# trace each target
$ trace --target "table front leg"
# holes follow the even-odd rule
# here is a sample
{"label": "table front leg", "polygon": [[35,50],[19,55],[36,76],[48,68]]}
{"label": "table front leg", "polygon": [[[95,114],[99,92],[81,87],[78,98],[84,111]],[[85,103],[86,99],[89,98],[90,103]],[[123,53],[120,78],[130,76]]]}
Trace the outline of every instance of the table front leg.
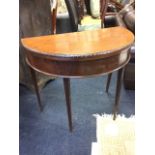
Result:
{"label": "table front leg", "polygon": [[68,117],[69,128],[72,133],[72,115],[71,106],[71,102],[70,87],[70,79],[68,78],[63,78],[64,88],[66,101],[66,105],[67,109]]}
{"label": "table front leg", "polygon": [[43,105],[41,103],[40,95],[37,83],[36,75],[34,70],[30,67],[29,66],[30,69],[32,80],[33,83],[35,88],[36,95],[38,100],[38,104],[40,111],[43,111]]}
{"label": "table front leg", "polygon": [[113,120],[117,119],[116,118],[116,114],[117,114],[120,101],[120,97],[121,89],[123,81],[124,68],[120,68],[122,69],[118,70],[117,77],[116,93],[115,99],[115,103],[113,112],[114,116],[113,114]]}

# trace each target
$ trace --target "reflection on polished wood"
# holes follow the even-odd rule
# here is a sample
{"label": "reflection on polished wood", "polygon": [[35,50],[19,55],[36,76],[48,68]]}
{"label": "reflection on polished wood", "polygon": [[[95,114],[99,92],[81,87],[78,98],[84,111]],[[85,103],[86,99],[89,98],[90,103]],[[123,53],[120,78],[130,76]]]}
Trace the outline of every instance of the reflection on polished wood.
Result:
{"label": "reflection on polished wood", "polygon": [[134,35],[128,30],[124,28],[120,27],[116,27],[114,28],[110,28],[79,32],[45,36],[22,39],[23,46],[27,49],[27,62],[31,67],[40,72],[49,75],[63,77],[73,78],[91,76],[99,75],[112,72],[112,71],[117,70],[125,65],[129,59],[130,55],[129,54],[128,49],[134,41]]}
{"label": "reflection on polished wood", "polygon": [[80,32],[68,33],[66,34],[52,35],[37,37],[22,39],[23,46],[29,50],[40,54],[40,53],[59,56],[69,56],[67,57],[74,56],[80,56],[84,55],[95,54],[102,51],[103,52],[107,55],[106,51],[114,52],[119,49],[121,49],[133,43],[133,39],[134,37],[132,33],[126,29],[121,27],[116,27],[118,28],[107,28],[103,29],[95,30]]}
{"label": "reflection on polished wood", "polygon": [[114,113],[114,119],[115,119],[119,104],[122,79],[123,74],[122,69],[128,62],[130,58],[130,54],[128,50],[134,41],[134,35],[128,30],[122,27],[113,27],[115,28],[110,28],[79,32],[62,34],[58,35],[53,35],[22,39],[22,43],[26,50],[27,60],[28,65],[32,68],[37,71],[45,74],[54,76],[61,77],[69,80],[64,80],[65,91],[67,106],[69,125],[70,131],[72,131],[72,125],[70,93],[70,89],[69,78],[74,78],[89,77],[106,74],[120,69],[117,81],[116,96],[115,100]]}

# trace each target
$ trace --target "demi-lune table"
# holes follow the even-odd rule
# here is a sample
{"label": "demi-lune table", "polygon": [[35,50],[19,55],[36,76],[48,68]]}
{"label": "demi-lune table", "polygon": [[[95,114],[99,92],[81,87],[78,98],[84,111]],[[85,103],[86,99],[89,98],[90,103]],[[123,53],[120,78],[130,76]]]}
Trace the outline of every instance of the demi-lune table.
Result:
{"label": "demi-lune table", "polygon": [[39,106],[42,111],[43,107],[40,98],[39,91],[37,86],[35,73],[34,70],[42,73],[47,75],[51,75],[57,77],[61,77],[63,78],[67,109],[69,126],[70,131],[72,131],[72,119],[71,108],[70,85],[70,78],[75,78],[92,77],[106,74],[111,73],[118,70],[117,82],[116,89],[116,95],[114,107],[113,111],[115,120],[118,109],[119,104],[121,87],[123,78],[123,71],[125,66],[128,62],[130,58],[129,48],[133,44],[134,40],[134,35],[128,30],[122,27],[114,27],[112,28],[108,28],[78,32],[69,33],[52,35],[35,37],[29,38],[23,38],[21,41],[25,49],[26,53],[26,59],[27,63],[30,67],[31,72],[38,100]]}

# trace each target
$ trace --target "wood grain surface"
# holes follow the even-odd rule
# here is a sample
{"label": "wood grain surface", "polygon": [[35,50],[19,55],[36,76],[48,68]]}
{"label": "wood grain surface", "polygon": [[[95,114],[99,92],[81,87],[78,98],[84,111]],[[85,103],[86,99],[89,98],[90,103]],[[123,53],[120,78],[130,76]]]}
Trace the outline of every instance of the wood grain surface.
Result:
{"label": "wood grain surface", "polygon": [[112,28],[107,28],[95,30],[91,30],[87,31],[70,33],[64,34],[54,35],[42,36],[38,37],[26,38],[22,39],[22,43],[25,48],[30,51],[32,51],[39,54],[39,53],[47,55],[63,57],[70,57],[87,56],[101,53],[103,55],[107,56],[107,55],[119,50],[125,48],[129,46],[133,43],[134,39],[134,35],[128,30],[122,27],[116,27]]}
{"label": "wood grain surface", "polygon": [[126,29],[122,27],[117,27],[113,28],[109,28],[88,31],[69,33],[57,35],[52,35],[44,36],[29,38],[22,39],[22,44],[26,49],[27,59],[27,63],[35,70],[44,74],[61,77],[72,77],[76,78],[92,76],[100,75],[106,74],[112,72],[121,68],[127,64],[130,58],[130,54],[128,50],[133,42],[134,40],[134,36],[131,32]]}

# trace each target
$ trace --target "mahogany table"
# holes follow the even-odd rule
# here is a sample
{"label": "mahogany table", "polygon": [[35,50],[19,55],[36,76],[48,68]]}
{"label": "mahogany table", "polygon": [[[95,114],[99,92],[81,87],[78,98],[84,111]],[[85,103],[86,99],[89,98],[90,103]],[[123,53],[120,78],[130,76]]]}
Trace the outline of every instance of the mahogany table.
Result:
{"label": "mahogany table", "polygon": [[70,85],[70,78],[77,78],[90,77],[102,75],[114,72],[114,71],[118,70],[115,102],[113,111],[115,120],[119,104],[121,87],[123,78],[123,71],[124,67],[128,62],[130,58],[129,48],[133,44],[134,40],[134,35],[128,30],[122,27],[115,27],[111,28],[108,28],[78,32],[62,34],[44,36],[28,38],[24,38],[21,40],[22,44],[26,50],[26,60],[31,69],[32,79],[33,79],[36,92],[40,109],[43,109],[40,98],[38,87],[36,82],[36,78],[34,70],[42,73],[47,75],[51,75],[57,77],[61,77],[63,78],[67,109],[69,126],[70,131],[72,131],[72,119],[71,108]]}

